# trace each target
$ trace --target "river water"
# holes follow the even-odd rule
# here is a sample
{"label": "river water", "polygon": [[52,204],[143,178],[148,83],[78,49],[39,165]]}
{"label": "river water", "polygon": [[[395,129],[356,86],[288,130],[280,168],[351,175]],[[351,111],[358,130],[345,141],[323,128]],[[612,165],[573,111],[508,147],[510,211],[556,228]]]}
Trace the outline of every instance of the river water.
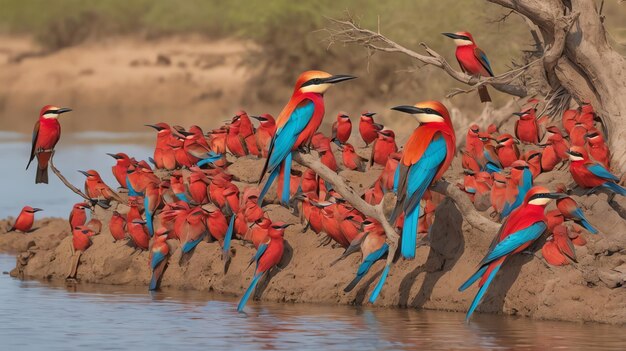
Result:
{"label": "river water", "polygon": [[[150,294],[143,288],[80,284],[76,286],[52,285],[35,281],[21,281],[2,274],[0,280],[0,350],[153,350],[305,350],[309,349],[364,350],[433,350],[446,349],[537,350],[560,349],[585,350],[626,350],[626,335],[624,327],[605,325],[539,321],[513,317],[475,314],[470,324],[464,324],[464,314],[457,313],[364,307],[279,304],[263,302],[250,302],[244,315],[236,312],[236,300],[201,292],[167,290]],[[0,199],[0,217],[15,216],[25,204],[46,209],[43,215],[66,217],[73,203],[81,199],[67,189],[50,173],[50,185],[34,185],[34,170],[24,171],[30,145],[22,136],[3,133],[0,137],[0,157],[3,165],[16,165],[0,172],[3,195]],[[85,178],[75,170],[95,168],[110,185],[115,184],[109,170],[114,161],[104,153],[123,151],[144,160],[150,153],[150,148],[125,141],[110,142],[107,135],[81,134],[60,142],[55,158],[57,166],[73,184],[81,185]],[[0,271],[9,271],[16,264],[13,256],[0,254]],[[95,138],[101,141],[85,143],[80,140]]]}

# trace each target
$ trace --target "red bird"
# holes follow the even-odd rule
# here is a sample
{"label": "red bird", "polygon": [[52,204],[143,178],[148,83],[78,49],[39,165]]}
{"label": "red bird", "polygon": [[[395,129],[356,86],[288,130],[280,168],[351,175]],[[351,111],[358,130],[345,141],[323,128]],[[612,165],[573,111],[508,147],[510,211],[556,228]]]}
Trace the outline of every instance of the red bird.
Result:
{"label": "red bird", "polygon": [[107,153],[107,155],[111,156],[116,160],[116,164],[112,168],[112,172],[115,178],[118,182],[121,188],[127,188],[126,180],[128,168],[134,160],[130,158],[127,154],[123,153],[119,153],[115,154]]}
{"label": "red bird", "polygon": [[157,138],[153,157],[155,162],[156,168],[161,169],[173,170],[176,169],[177,165],[174,146],[180,143],[176,137],[172,133],[171,127],[165,123],[161,122],[153,125],[145,125],[157,130]]}
{"label": "red bird", "polygon": [[371,112],[364,112],[360,117],[359,128],[359,132],[362,138],[366,145],[364,146],[367,147],[371,143],[378,138],[378,131],[382,130],[384,127],[380,124],[375,123],[373,117],[377,113]]}
{"label": "red bird", "polygon": [[394,186],[395,176],[397,167],[402,156],[401,153],[396,152],[389,155],[387,162],[380,176],[379,180],[381,187],[384,192],[392,191]]}
{"label": "red bird", "polygon": [[579,123],[583,124],[587,129],[591,129],[594,128],[594,124],[595,114],[594,110],[591,104],[587,103],[583,103],[581,107],[579,109],[580,111],[576,118],[576,122]]}
{"label": "red bird", "polygon": [[588,132],[587,128],[581,123],[576,123],[570,131],[569,133],[570,141],[572,146],[585,146],[586,142],[586,138],[585,137]]}
{"label": "red bird", "polygon": [[387,162],[388,157],[393,153],[397,152],[398,148],[395,139],[395,133],[391,130],[383,130],[378,132],[378,138],[374,141],[371,154],[370,161],[370,167],[375,163],[384,166]]}
{"label": "red bird", "polygon": [[354,147],[350,143],[345,143],[342,148],[342,161],[344,165],[348,169],[352,170],[365,171],[365,165],[367,160],[358,155],[355,151]]}
{"label": "red bird", "polygon": [[82,202],[83,203],[76,203],[73,207],[70,213],[69,217],[70,231],[75,227],[86,225],[85,224],[87,220],[87,215],[85,211],[90,206],[86,203]]}
{"label": "red bird", "polygon": [[483,143],[479,137],[480,129],[478,125],[472,124],[468,130],[466,137],[466,143],[465,148],[468,153],[475,159],[479,159],[483,157]]}
{"label": "red bird", "polygon": [[497,143],[496,150],[498,158],[500,162],[503,167],[510,167],[512,163],[519,159],[520,154],[519,150],[517,146],[518,142],[511,134],[502,134],[496,139]]}
{"label": "red bird", "polygon": [[236,115],[234,119],[233,117],[233,122],[227,127],[228,129],[226,137],[226,145],[228,149],[234,156],[238,157],[242,157],[247,155],[249,150],[247,149],[246,142],[245,138],[241,135],[240,130],[241,121]]}
{"label": "red bird", "polygon": [[24,206],[17,218],[15,222],[9,230],[9,231],[19,231],[24,233],[29,232],[32,228],[34,221],[34,213],[35,213],[43,210],[39,208],[35,208],[28,206]]}
{"label": "red bird", "polygon": [[610,168],[610,153],[609,149],[606,144],[604,138],[598,132],[594,131],[587,134],[586,133],[586,137],[588,142],[588,149],[589,153],[593,159],[601,164],[608,169]]}
{"label": "red bird", "polygon": [[494,181],[492,189],[491,187],[490,198],[491,204],[493,208],[497,214],[501,213],[504,207],[506,200],[507,181],[506,176],[498,172],[494,172],[493,175]]}
{"label": "red bird", "polygon": [[150,258],[149,256],[151,271],[152,269],[152,275],[149,287],[150,291],[157,289],[166,265],[167,265],[167,258],[170,251],[169,247],[167,243],[168,235],[166,230],[162,229],[159,231],[157,231],[156,235],[155,240],[150,250]]}
{"label": "red bird", "polygon": [[540,131],[536,116],[536,109],[531,107],[521,112],[512,113],[520,118],[515,122],[515,134],[517,138],[521,141],[525,143],[532,144],[537,144],[541,141]]}
{"label": "red bird", "polygon": [[255,156],[259,156],[261,155],[260,151],[258,147],[254,128],[250,119],[247,113],[243,110],[238,112],[236,116],[232,119],[238,118],[240,120],[239,129],[239,135],[243,138],[246,148],[251,155]]}
{"label": "red bird", "polygon": [[572,129],[576,123],[576,121],[578,118],[579,110],[567,110],[563,112],[562,121],[562,125],[564,130],[569,134]]}
{"label": "red bird", "polygon": [[337,121],[333,123],[332,128],[332,141],[337,141],[341,144],[345,144],[350,137],[352,129],[352,124],[350,118],[346,113],[340,112],[337,117]]}
{"label": "red bird", "polygon": [[[443,35],[453,39],[456,45],[456,50],[455,54],[458,62],[463,72],[473,76],[490,77],[494,76],[490,63],[486,55],[476,44],[471,34],[467,32],[457,32],[455,33],[443,33]],[[478,87],[478,91],[481,102],[487,102],[491,101],[486,85]]]}
{"label": "red bird", "polygon": [[136,219],[131,222],[127,223],[129,237],[134,244],[136,248],[143,250],[149,250],[149,243],[150,239],[146,225],[145,227],[146,222],[140,219]]}
{"label": "red bird", "polygon": [[261,244],[266,241],[269,234],[269,228],[273,222],[271,220],[265,217],[262,217],[252,224],[251,229],[245,239],[251,241],[257,250]]}
{"label": "red bird", "polygon": [[542,158],[542,153],[537,150],[530,150],[523,154],[523,159],[527,162],[530,170],[534,179],[542,172],[541,162]]}
{"label": "red bird", "polygon": [[73,229],[72,234],[72,241],[73,247],[75,251],[83,252],[88,249],[91,245],[91,241],[90,237],[94,235],[93,231],[86,227],[82,226],[78,226]]}
{"label": "red bird", "polygon": [[553,230],[551,236],[546,241],[542,249],[542,254],[547,263],[554,266],[559,266],[568,265],[570,260],[577,263],[574,246],[568,235],[567,227],[563,225],[557,225]]}
{"label": "red bird", "polygon": [[261,153],[262,157],[267,158],[269,150],[269,146],[274,135],[276,131],[276,124],[274,119],[272,115],[268,114],[263,114],[260,116],[250,116],[260,122],[259,126],[256,131],[256,140],[257,146]]}
{"label": "red bird", "polygon": [[85,193],[89,198],[94,199],[104,199],[110,201],[115,200],[121,203],[123,201],[118,194],[105,184],[98,172],[94,170],[90,170],[86,171],[78,171],[86,176],[85,185],[84,184]]}
{"label": "red bird", "polygon": [[325,166],[329,168],[333,171],[336,172],[338,171],[338,167],[337,162],[331,148],[330,143],[326,144],[319,145],[321,146],[315,150],[319,151],[320,156],[320,160]]}
{"label": "red bird", "polygon": [[574,180],[580,187],[593,189],[601,187],[606,188],[615,193],[626,196],[626,189],[617,184],[619,178],[612,174],[605,167],[598,163],[591,162],[587,152],[584,147],[576,146],[572,146],[568,152],[571,163],[570,164],[570,172]]}
{"label": "red bird", "polygon": [[213,206],[212,206],[207,210],[208,214],[206,221],[206,227],[211,237],[216,240],[221,244],[223,243],[225,237],[228,230],[228,222],[225,216],[220,210]]}
{"label": "red bird", "polygon": [[114,240],[115,241],[124,240],[126,237],[126,219],[123,215],[116,211],[113,211],[112,216],[109,222],[109,230]]}
{"label": "red bird", "polygon": [[58,118],[61,114],[72,111],[70,108],[60,108],[50,105],[46,105],[40,111],[39,119],[35,124],[32,135],[32,144],[29,161],[26,167],[27,170],[34,158],[37,157],[38,168],[37,169],[35,183],[48,183],[48,163],[52,155],[55,146],[60,139],[61,131],[61,127]]}

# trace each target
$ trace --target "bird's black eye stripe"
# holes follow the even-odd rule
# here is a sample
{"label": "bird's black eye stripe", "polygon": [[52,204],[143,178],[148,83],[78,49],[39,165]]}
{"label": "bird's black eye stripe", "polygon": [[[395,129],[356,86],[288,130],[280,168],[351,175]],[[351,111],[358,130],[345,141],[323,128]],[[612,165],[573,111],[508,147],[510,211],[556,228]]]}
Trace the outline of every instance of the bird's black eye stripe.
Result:
{"label": "bird's black eye stripe", "polygon": [[323,80],[319,78],[314,78],[312,79],[311,79],[302,84],[301,88],[302,87],[306,87],[306,86],[322,84],[323,82]]}
{"label": "bird's black eye stripe", "polygon": [[509,138],[508,137],[503,139],[499,142],[503,143],[501,142],[505,142],[511,139]]}
{"label": "bird's black eye stripe", "polygon": [[424,113],[437,115],[440,116],[442,115],[437,111],[433,109],[429,108],[425,108],[423,109]]}
{"label": "bird's black eye stripe", "polygon": [[520,170],[524,170],[526,168],[523,166],[517,166],[513,168]]}
{"label": "bird's black eye stripe", "polygon": [[574,156],[582,157],[582,154],[578,152],[572,151],[570,151],[570,154]]}
{"label": "bird's black eye stripe", "polygon": [[548,198],[550,194],[548,193],[538,193],[533,195],[532,195],[529,200],[529,201],[534,199],[541,198]]}
{"label": "bird's black eye stripe", "polygon": [[464,40],[471,41],[469,37],[465,36],[460,36],[460,39]]}
{"label": "bird's black eye stripe", "polygon": [[47,110],[44,114],[44,115],[47,114],[58,114],[58,109],[50,109],[52,110]]}

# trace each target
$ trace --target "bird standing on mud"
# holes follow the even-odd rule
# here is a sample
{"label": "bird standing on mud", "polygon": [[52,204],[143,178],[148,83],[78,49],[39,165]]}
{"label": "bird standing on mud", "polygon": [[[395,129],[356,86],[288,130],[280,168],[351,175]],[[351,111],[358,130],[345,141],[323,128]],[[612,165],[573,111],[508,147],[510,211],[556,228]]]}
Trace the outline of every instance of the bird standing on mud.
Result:
{"label": "bird standing on mud", "polygon": [[258,199],[258,203],[261,204],[265,195],[278,175],[282,174],[283,182],[282,197],[281,201],[285,204],[289,202],[291,165],[291,152],[303,146],[308,146],[313,136],[321,124],[325,113],[323,95],[331,85],[356,78],[348,75],[334,75],[321,71],[306,71],[300,75],[296,83],[291,99],[281,112],[276,121],[276,132],[270,143],[267,160],[261,173],[259,184],[263,181],[266,171],[270,173]]}
{"label": "bird standing on mud", "polygon": [[508,257],[521,252],[528,248],[534,241],[540,237],[547,227],[547,219],[544,213],[546,205],[553,199],[557,199],[567,196],[564,194],[552,193],[546,188],[539,185],[529,190],[521,207],[513,212],[503,223],[486,256],[481,260],[479,269],[464,283],[459,287],[459,291],[463,291],[480,279],[478,291],[466,315],[466,322],[471,317],[501,266]]}
{"label": "bird standing on mud", "polygon": [[[454,40],[456,47],[455,55],[463,72],[464,72],[473,76],[492,77],[494,76],[490,63],[486,55],[476,44],[471,34],[467,32],[458,32],[454,33],[441,33],[444,35]],[[490,102],[491,99],[486,86],[483,85],[477,88],[481,102]]]}
{"label": "bird standing on mud", "polygon": [[39,208],[34,208],[30,206],[26,206],[22,208],[22,209],[15,222],[9,230],[9,232],[14,231],[19,231],[24,233],[29,232],[32,228],[34,221],[34,213],[38,212],[43,210]]}
{"label": "bird standing on mud", "polygon": [[54,148],[60,138],[61,132],[61,127],[58,118],[61,114],[72,111],[70,108],[61,108],[50,105],[46,105],[41,109],[39,118],[34,127],[32,135],[32,144],[29,161],[26,167],[27,170],[36,156],[38,165],[36,175],[35,183],[48,183],[48,163],[54,151]]}

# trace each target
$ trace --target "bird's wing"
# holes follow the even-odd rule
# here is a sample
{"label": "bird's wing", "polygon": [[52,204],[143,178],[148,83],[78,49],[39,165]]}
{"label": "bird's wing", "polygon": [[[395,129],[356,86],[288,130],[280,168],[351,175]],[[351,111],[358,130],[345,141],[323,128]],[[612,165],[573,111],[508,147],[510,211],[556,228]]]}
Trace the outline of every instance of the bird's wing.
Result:
{"label": "bird's wing", "polygon": [[32,135],[32,144],[30,156],[26,169],[28,169],[28,168],[35,157],[35,151],[36,144],[38,137],[40,125],[39,121],[38,120],[35,124]]}
{"label": "bird's wing", "polygon": [[153,253],[151,263],[151,268],[154,270],[160,262],[161,262],[165,259],[165,255],[162,252],[158,251]]}
{"label": "bird's wing", "polygon": [[306,98],[301,101],[291,113],[289,117],[283,125],[278,128],[274,136],[271,140],[269,150],[269,155],[263,169],[262,176],[268,171],[272,171],[281,164],[281,163],[292,150],[292,148],[300,134],[306,127],[310,121],[315,111],[315,103],[311,100]]}
{"label": "bird's wing", "polygon": [[258,261],[268,248],[268,244],[266,243],[261,243],[258,248],[257,251],[250,261],[250,265],[253,262],[258,262]]}
{"label": "bird's wing", "polygon": [[493,77],[494,75],[488,59],[486,55],[479,47],[475,47],[474,52],[475,55],[478,60],[488,73]]}
{"label": "bird's wing", "polygon": [[431,183],[435,175],[438,171],[447,154],[447,144],[443,137],[432,139],[430,144],[421,157],[418,162],[410,167],[407,178],[407,192],[410,197],[407,201],[403,201],[405,213],[411,212],[419,203],[425,191]]}
{"label": "bird's wing", "polygon": [[598,163],[594,163],[596,164],[587,164],[586,166],[589,171],[593,174],[601,178],[615,181],[619,181],[619,178],[612,174],[605,167]]}
{"label": "bird's wing", "polygon": [[490,263],[511,253],[527,242],[533,241],[540,237],[542,233],[546,230],[547,226],[542,220],[533,224],[525,228],[512,233],[503,240],[496,244],[494,248],[488,252],[484,259],[480,263],[481,265]]}

